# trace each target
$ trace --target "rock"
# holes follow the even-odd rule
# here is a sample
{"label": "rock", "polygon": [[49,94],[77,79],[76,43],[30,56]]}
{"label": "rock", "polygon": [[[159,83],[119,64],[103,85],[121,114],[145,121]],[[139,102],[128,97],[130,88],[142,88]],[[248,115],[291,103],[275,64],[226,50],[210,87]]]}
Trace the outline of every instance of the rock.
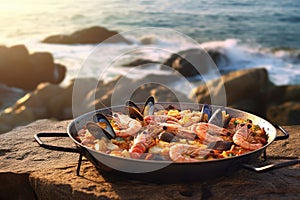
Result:
{"label": "rock", "polygon": [[[265,200],[272,199],[299,199],[299,195],[298,190],[300,186],[299,179],[299,165],[296,165],[264,173],[255,173],[243,169],[231,175],[226,176],[211,180],[188,183],[175,183],[171,184],[143,182],[142,181],[132,180],[106,173],[101,170],[97,170],[93,164],[85,158],[81,165],[80,176],[76,176],[76,170],[79,154],[75,153],[69,153],[45,149],[39,146],[33,139],[33,134],[41,132],[65,132],[69,121],[64,121],[58,122],[50,120],[40,120],[23,127],[20,127],[0,136],[0,180],[3,184],[0,188],[0,199],[84,199],[88,200],[97,199],[149,199],[149,194],[151,194],[151,199],[163,199],[167,200],[176,199],[257,199]],[[296,158],[300,159],[300,139],[299,126],[285,126],[284,128],[291,134],[288,140],[273,142],[267,149],[268,163],[273,163],[285,161]],[[67,138],[42,138],[44,142],[57,146],[64,146],[73,148],[75,146],[71,139]],[[258,160],[257,165],[261,164],[266,165],[262,161]]]}
{"label": "rock", "polygon": [[0,115],[0,134],[3,133],[7,132],[11,130],[17,126],[20,126],[28,124],[32,122],[36,119],[32,110],[24,106],[20,106],[12,110],[12,109],[9,108],[5,109]]}
{"label": "rock", "polygon": [[300,113],[300,103],[299,101],[297,102],[287,102],[280,104],[270,105],[267,107],[266,114],[267,119],[268,119],[273,122],[272,123],[280,125],[287,125],[287,124],[291,125],[295,125],[300,124],[300,117],[299,119]]}
{"label": "rock", "polygon": [[179,91],[174,90],[170,90],[170,88],[160,85],[154,88],[150,91],[150,95],[155,97],[155,100],[158,102],[192,102],[188,97]]}
{"label": "rock", "polygon": [[237,71],[221,76],[220,78],[201,85],[194,89],[190,97],[195,101],[201,103],[210,103],[213,99],[218,105],[218,100],[226,98],[223,102],[219,102],[220,105],[225,105],[255,114],[267,119],[272,123],[282,125],[294,125],[300,123],[298,115],[300,115],[300,85],[278,86],[273,85],[268,78],[268,75],[266,70],[262,68],[250,69]]}
{"label": "rock", "polygon": [[129,63],[123,65],[123,66],[128,67],[133,67],[143,65],[151,64],[155,64],[159,63],[158,61],[154,61],[147,59],[137,59]]}
{"label": "rock", "polygon": [[167,66],[169,66],[176,70],[184,76],[187,77],[191,77],[199,75],[208,73],[208,72],[212,66],[213,63],[211,62],[210,58],[206,52],[204,50],[200,49],[189,49],[187,50],[181,51],[176,54],[172,54],[163,64]]}
{"label": "rock", "polygon": [[208,50],[207,51],[207,52],[210,56],[214,62],[218,67],[220,69],[225,66],[229,64],[229,58],[223,53],[217,50],[214,50],[210,49]]}
{"label": "rock", "polygon": [[215,64],[221,71],[223,66],[225,66],[229,64],[229,59],[225,54],[218,50],[210,49],[205,50],[203,49],[190,49],[182,51],[181,51],[176,54],[172,54],[164,63],[164,65],[169,66],[177,70],[182,74],[187,77],[190,77],[208,73],[208,72],[211,68],[215,68]]}
{"label": "rock", "polygon": [[[211,100],[215,100],[216,104],[224,105],[227,101],[227,105],[233,105],[236,103],[246,100],[251,100],[255,105],[256,110],[249,110],[245,109],[247,111],[251,111],[257,114],[264,113],[265,101],[263,97],[271,84],[272,85],[268,78],[267,70],[263,68],[258,68],[252,69],[241,70],[229,73],[207,83],[201,85],[192,91],[191,98],[200,103],[211,103]],[[225,101],[219,102],[217,101],[225,99]],[[249,104],[244,104],[247,106]],[[243,109],[247,107],[242,107]]]}
{"label": "rock", "polygon": [[[71,98],[72,96],[70,91],[65,90],[59,86],[47,83],[43,83],[38,85],[37,89],[33,92],[28,93],[20,99],[12,106],[7,108],[2,112],[0,112],[0,134],[8,131],[15,127],[28,124],[38,119],[48,118],[52,118],[61,119],[63,115],[64,108],[71,107]],[[63,96],[69,100],[67,100],[60,97]],[[73,117],[68,116],[70,120]],[[63,95],[69,95],[66,97]],[[65,103],[68,102],[69,104]]]}
{"label": "rock", "polygon": [[0,84],[0,102],[0,111],[14,104],[17,100],[23,96],[24,96],[25,92],[23,90],[16,88],[12,88],[7,86],[3,84]]}
{"label": "rock", "polygon": [[266,93],[266,101],[270,102],[270,101],[278,103],[282,103],[290,101],[300,101],[300,85],[283,85],[279,86],[276,86],[270,87]]}
{"label": "rock", "polygon": [[38,74],[39,76],[38,78],[40,79],[39,82],[45,82],[49,80],[49,74],[52,79],[54,78],[54,71],[55,66],[53,62],[53,59],[52,54],[51,54],[47,52],[38,52],[30,55],[29,58],[33,67],[34,72],[32,73],[34,74]]}
{"label": "rock", "polygon": [[27,49],[24,45],[17,45],[9,48],[7,47],[2,47],[0,51],[0,82],[6,84],[7,86],[20,88],[26,90],[33,90],[41,82],[49,82],[58,84],[65,78],[66,69],[64,65],[55,64],[53,58],[51,54],[46,52],[37,52],[30,55]]}
{"label": "rock", "polygon": [[139,39],[141,43],[141,44],[145,45],[149,45],[157,43],[157,38],[156,40],[155,36],[145,36],[143,37],[142,37]]}
{"label": "rock", "polygon": [[125,43],[130,44],[131,42],[123,37],[123,36],[118,34],[118,32],[109,30],[103,27],[95,26],[92,27],[76,31],[70,35],[56,35],[50,36],[46,38],[41,42],[45,43],[64,44],[95,44],[103,42],[112,43],[118,43],[122,42]]}
{"label": "rock", "polygon": [[28,72],[32,72],[33,68],[31,64],[30,63],[29,57],[29,53],[25,46],[23,45],[17,45],[9,48],[5,47],[4,47],[0,53],[0,81],[5,84],[11,87],[16,87],[26,89],[28,88],[24,88],[24,84],[27,84],[27,87],[32,88],[34,83],[32,80],[31,75],[33,75],[28,73]]}

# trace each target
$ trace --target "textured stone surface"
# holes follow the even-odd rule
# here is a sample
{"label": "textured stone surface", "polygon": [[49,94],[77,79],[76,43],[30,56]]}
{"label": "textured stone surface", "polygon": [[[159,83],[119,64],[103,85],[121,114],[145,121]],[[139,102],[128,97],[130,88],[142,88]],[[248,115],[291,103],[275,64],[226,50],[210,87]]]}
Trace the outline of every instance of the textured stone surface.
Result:
{"label": "textured stone surface", "polygon": [[5,84],[11,87],[21,88],[25,90],[34,90],[37,85],[42,82],[48,82],[57,84],[63,81],[65,77],[66,71],[66,67],[62,65],[55,63],[52,54],[48,52],[36,52],[31,55],[25,45],[16,45],[11,47],[0,46],[0,82]]}
{"label": "textured stone surface", "polygon": [[[97,170],[90,162],[85,159],[81,167],[80,176],[76,176],[76,171],[78,154],[61,152],[43,149],[33,139],[34,134],[40,132],[65,132],[67,125],[70,121],[63,121],[59,122],[47,120],[40,120],[25,126],[17,128],[5,134],[0,135],[0,181],[5,185],[1,184],[0,191],[0,199],[111,199],[153,199],[290,199],[295,200],[300,198],[300,166],[296,165],[261,174],[245,170],[241,170],[232,175],[218,178],[218,179],[202,182],[167,184],[157,184],[131,180],[121,177],[112,176]],[[290,137],[288,140],[276,141],[268,147],[267,152],[269,159],[267,162],[277,162],[291,159],[300,158],[300,132],[299,134],[300,125],[284,127],[290,132]],[[74,143],[68,138],[52,138],[50,139],[42,139],[48,143],[55,145],[72,147]]]}
{"label": "textured stone surface", "polygon": [[53,35],[46,38],[41,42],[47,43],[64,44],[95,44],[103,42],[111,43],[115,43],[122,42],[130,44],[131,42],[126,39],[121,35],[118,34],[118,32],[109,30],[103,27],[95,26],[76,31],[70,35]]}

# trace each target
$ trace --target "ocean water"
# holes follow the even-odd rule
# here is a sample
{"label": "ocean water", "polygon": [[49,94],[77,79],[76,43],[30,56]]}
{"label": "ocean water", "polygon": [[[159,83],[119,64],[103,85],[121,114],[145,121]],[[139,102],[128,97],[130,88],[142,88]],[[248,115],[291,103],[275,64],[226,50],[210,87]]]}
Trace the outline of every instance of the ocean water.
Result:
{"label": "ocean water", "polygon": [[[163,61],[173,53],[193,47],[218,50],[230,60],[222,67],[222,71],[232,71],[240,69],[264,67],[268,70],[271,81],[276,85],[293,84],[300,84],[300,0],[267,0],[263,1],[255,0],[230,0],[226,1],[210,0],[189,1],[185,0],[170,1],[160,0],[129,0],[125,1],[119,0],[101,0],[97,1],[87,0],[46,0],[42,1],[34,0],[12,0],[0,2],[0,44],[11,46],[17,44],[25,44],[30,52],[41,51],[47,51],[52,53],[56,62],[63,64],[68,68],[67,76],[63,84],[76,77],[94,77],[109,80],[119,74],[134,78],[140,78],[151,73],[161,74],[169,72],[160,71],[157,65],[133,69],[121,67],[123,63],[127,63],[137,58],[150,59],[156,61]],[[96,25],[105,27],[111,30],[116,30],[132,42],[131,45],[121,43],[115,44],[83,45],[68,45],[44,44],[39,41],[50,35],[57,34],[69,34],[75,31]],[[147,45],[142,43],[145,39],[151,42]]]}

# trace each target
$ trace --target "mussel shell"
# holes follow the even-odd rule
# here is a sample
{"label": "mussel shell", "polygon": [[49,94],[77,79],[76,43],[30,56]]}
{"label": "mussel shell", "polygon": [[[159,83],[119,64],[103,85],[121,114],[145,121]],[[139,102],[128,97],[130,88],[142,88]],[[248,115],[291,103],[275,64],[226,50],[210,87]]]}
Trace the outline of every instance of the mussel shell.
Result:
{"label": "mussel shell", "polygon": [[148,97],[148,98],[145,103],[142,111],[143,116],[147,116],[155,114],[154,113],[154,107],[155,101],[153,96],[152,96]]}
{"label": "mussel shell", "polygon": [[212,115],[208,122],[209,123],[216,125],[220,127],[224,127],[225,126],[227,121],[225,117],[226,113],[226,109],[223,107],[219,108],[212,114]]}
{"label": "mussel shell", "polygon": [[201,111],[202,115],[201,113],[201,121],[205,122],[209,122],[207,121],[211,118],[212,112],[212,107],[210,105],[206,104],[204,104]]}
{"label": "mussel shell", "polygon": [[126,102],[126,106],[128,106],[133,107],[139,111],[141,110],[139,108],[133,101],[129,100]]}
{"label": "mussel shell", "polygon": [[208,148],[211,149],[223,151],[229,150],[234,143],[229,141],[215,141],[217,142],[212,142],[208,144]]}
{"label": "mussel shell", "polygon": [[[102,129],[106,130],[105,131],[105,133],[109,139],[111,139],[116,137],[116,134],[109,121],[102,113],[96,113],[94,117],[94,121],[97,122],[96,125],[97,125]],[[106,126],[103,127],[100,127],[101,126],[97,124],[98,123],[102,123]]]}
{"label": "mussel shell", "polygon": [[128,114],[131,118],[136,119],[140,119],[138,120],[143,121],[144,117],[143,114],[138,110],[140,109],[138,109],[133,106],[128,106]]}
{"label": "mussel shell", "polygon": [[149,115],[153,115],[154,113],[154,106],[155,102],[154,97],[150,96],[146,101],[141,111],[139,108],[133,101],[129,100],[126,103],[127,108],[128,106],[128,114],[131,118],[138,119],[141,121],[143,121],[144,117]]}
{"label": "mussel shell", "polygon": [[165,131],[164,131],[160,133],[158,137],[159,139],[163,141],[167,142],[171,143],[169,142],[174,142],[178,141],[178,138],[175,137],[175,135],[169,132]]}
{"label": "mussel shell", "polygon": [[103,138],[103,137],[108,139],[112,139],[112,136],[104,129],[100,127],[97,123],[93,122],[87,122],[86,127],[91,134],[97,139],[99,139]]}

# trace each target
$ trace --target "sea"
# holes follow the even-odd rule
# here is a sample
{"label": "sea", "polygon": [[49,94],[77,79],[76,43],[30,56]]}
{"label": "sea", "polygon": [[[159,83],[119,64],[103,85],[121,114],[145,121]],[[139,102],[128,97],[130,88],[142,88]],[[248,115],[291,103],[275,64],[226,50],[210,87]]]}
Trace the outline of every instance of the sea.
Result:
{"label": "sea", "polygon": [[[242,69],[263,67],[267,69],[270,79],[275,85],[300,84],[300,0],[228,0],[224,1],[216,0],[177,0],[173,1],[159,0],[66,0],[15,0],[5,1],[0,0],[0,45],[12,46],[23,43],[31,53],[45,51],[52,53],[55,62],[65,65],[67,69],[66,78],[62,84],[67,84],[71,79],[81,77],[93,77],[108,81],[119,75],[135,78],[142,78],[149,74],[168,74],[168,71],[163,71],[156,65],[135,69],[121,66],[138,58],[162,62],[173,53],[193,48],[202,48],[206,50],[217,50],[229,60],[222,67],[220,71],[227,72]],[[119,43],[81,44],[69,45],[40,43],[43,39],[51,35],[62,34],[70,34],[74,32],[92,26],[100,26],[117,31],[132,43],[131,44]]]}

